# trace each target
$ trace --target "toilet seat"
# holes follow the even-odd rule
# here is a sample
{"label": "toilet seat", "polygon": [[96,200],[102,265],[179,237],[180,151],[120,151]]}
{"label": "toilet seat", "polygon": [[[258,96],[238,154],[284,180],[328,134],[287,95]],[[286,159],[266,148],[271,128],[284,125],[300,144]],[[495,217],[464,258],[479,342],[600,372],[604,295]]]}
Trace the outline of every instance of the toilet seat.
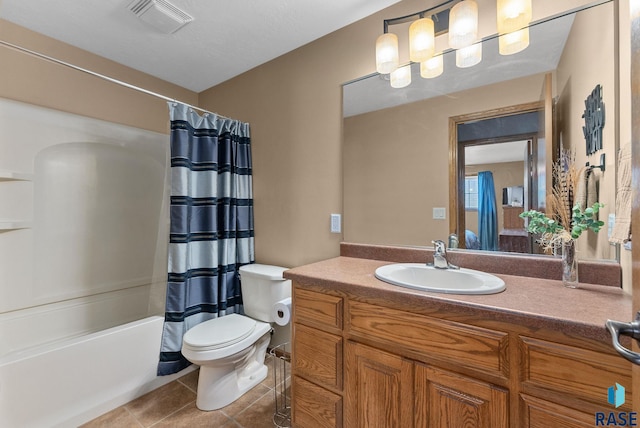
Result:
{"label": "toilet seat", "polygon": [[251,335],[256,328],[257,322],[251,318],[237,314],[232,314],[221,317],[212,319],[199,324],[188,330],[183,338],[183,345],[193,350],[202,351],[214,350],[230,346],[243,340]]}

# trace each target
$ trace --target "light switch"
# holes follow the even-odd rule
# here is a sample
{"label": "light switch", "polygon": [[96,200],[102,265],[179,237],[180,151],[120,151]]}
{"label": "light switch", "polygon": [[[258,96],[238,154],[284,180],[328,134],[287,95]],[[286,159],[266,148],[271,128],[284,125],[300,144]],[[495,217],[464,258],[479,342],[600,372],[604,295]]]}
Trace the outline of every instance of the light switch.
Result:
{"label": "light switch", "polygon": [[446,208],[442,207],[434,207],[433,210],[433,219],[446,219]]}

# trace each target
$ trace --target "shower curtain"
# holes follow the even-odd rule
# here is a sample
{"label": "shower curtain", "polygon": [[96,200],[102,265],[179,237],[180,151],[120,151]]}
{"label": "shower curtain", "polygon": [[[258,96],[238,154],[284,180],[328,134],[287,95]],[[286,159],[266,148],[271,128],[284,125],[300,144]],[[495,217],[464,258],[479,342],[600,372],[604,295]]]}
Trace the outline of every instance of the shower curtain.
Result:
{"label": "shower curtain", "polygon": [[254,262],[254,238],[251,149],[248,124],[210,114],[198,115],[192,108],[179,103],[169,102],[171,132],[170,136],[171,156],[170,238],[168,254],[168,273],[165,316],[158,375],[166,375],[178,372],[190,364],[181,354],[182,339],[185,332],[194,325],[213,318],[236,312],[243,312],[238,269],[242,265]]}
{"label": "shower curtain", "polygon": [[480,249],[483,250],[498,251],[498,237],[497,212],[495,190],[492,171],[483,171],[478,173],[478,214]]}

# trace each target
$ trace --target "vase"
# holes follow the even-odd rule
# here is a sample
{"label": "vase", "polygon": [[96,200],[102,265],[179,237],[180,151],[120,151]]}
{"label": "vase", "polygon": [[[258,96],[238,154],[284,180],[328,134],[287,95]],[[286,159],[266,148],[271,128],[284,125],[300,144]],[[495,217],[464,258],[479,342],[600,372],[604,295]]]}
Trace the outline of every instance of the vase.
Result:
{"label": "vase", "polygon": [[562,281],[564,286],[570,288],[578,288],[578,262],[576,254],[576,244],[574,239],[562,243]]}

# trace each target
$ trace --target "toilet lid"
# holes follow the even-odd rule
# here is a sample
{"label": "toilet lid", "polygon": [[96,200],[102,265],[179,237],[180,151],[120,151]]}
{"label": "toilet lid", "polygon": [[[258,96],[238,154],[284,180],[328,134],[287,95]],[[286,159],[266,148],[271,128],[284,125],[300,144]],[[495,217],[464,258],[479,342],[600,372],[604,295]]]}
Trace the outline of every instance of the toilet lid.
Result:
{"label": "toilet lid", "polygon": [[188,330],[183,339],[183,342],[190,347],[205,350],[217,349],[231,345],[244,339],[250,335],[254,330],[256,326],[256,321],[248,317],[237,314],[231,314],[221,317],[212,319],[199,324]]}
{"label": "toilet lid", "polygon": [[256,276],[275,281],[281,281],[285,280],[283,277],[283,272],[289,269],[287,268],[278,266],[259,264],[248,264],[240,267],[239,270],[241,275],[244,274],[254,275]]}

